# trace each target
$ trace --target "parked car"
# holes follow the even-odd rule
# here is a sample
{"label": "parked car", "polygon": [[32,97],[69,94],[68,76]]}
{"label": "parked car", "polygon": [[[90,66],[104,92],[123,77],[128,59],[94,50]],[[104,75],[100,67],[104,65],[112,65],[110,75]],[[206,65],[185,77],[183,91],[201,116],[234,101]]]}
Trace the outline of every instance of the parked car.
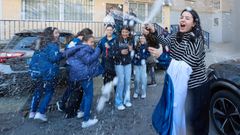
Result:
{"label": "parked car", "polygon": [[[15,95],[21,93],[28,92],[32,88],[30,76],[28,74],[28,65],[34,52],[31,48],[33,48],[36,42],[43,30],[29,30],[27,31],[23,31],[15,34],[13,37],[5,47],[0,52],[0,94],[1,96],[6,95]],[[68,42],[72,39],[73,35],[71,32],[67,31],[60,31],[60,35],[59,40],[61,45],[61,49],[63,49]],[[63,65],[61,68],[61,72],[65,71],[64,70]]]}
{"label": "parked car", "polygon": [[211,96],[210,109],[210,113],[212,121],[219,134],[226,135],[240,135],[240,59],[236,59],[238,60],[231,60],[218,63],[210,65],[208,69],[210,84]]}

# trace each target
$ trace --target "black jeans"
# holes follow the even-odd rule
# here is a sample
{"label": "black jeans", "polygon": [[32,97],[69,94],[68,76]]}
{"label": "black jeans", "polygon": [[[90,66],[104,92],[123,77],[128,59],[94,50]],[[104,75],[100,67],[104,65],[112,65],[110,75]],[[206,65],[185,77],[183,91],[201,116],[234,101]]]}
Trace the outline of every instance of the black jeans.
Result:
{"label": "black jeans", "polygon": [[208,85],[208,83],[205,83],[198,87],[191,89],[188,90],[186,102],[186,108],[185,106],[186,112],[186,118],[187,130],[189,135],[208,135],[209,129],[209,111],[210,95],[210,91]]}

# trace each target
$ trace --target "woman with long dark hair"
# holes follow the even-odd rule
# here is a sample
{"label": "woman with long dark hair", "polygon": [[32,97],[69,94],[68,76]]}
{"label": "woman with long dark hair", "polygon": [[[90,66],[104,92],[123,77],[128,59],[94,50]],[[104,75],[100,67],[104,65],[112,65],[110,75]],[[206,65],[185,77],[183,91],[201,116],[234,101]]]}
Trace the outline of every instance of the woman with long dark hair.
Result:
{"label": "woman with long dark hair", "polygon": [[[170,48],[170,58],[168,58],[168,64],[172,63],[174,58],[175,61],[183,61],[192,68],[192,72],[188,81],[187,88],[187,96],[185,93],[186,99],[186,111],[187,129],[191,134],[196,135],[207,135],[209,130],[209,117],[208,113],[209,107],[209,92],[207,82],[206,69],[205,60],[204,39],[200,22],[199,16],[196,11],[190,8],[182,10],[179,22],[179,31],[176,33],[171,35],[166,38],[161,37],[161,35],[157,34],[153,26],[148,24],[148,29],[157,36],[159,43]],[[160,49],[156,49],[149,46],[149,50],[151,54],[158,58],[160,62],[164,56],[166,56],[167,52],[164,52]],[[174,106],[175,105],[179,104],[174,102]]]}
{"label": "woman with long dark hair", "polygon": [[127,27],[122,27],[120,34],[116,41],[116,44],[112,46],[111,55],[113,56],[116,74],[118,78],[118,82],[116,90],[115,102],[115,106],[116,106],[118,110],[124,110],[126,105],[126,107],[131,107],[132,105],[130,99],[130,92],[131,72],[132,71],[131,64],[131,60],[132,62],[131,56],[131,52],[133,48],[133,41],[130,33],[130,29]]}
{"label": "woman with long dark hair", "polygon": [[[29,117],[30,118],[39,119],[43,121],[47,121],[47,117],[45,113],[46,113],[48,105],[51,99],[54,92],[54,88],[55,80],[58,74],[59,70],[59,61],[60,61],[62,57],[62,53],[60,52],[58,39],[59,37],[59,30],[55,27],[47,27],[40,38],[40,44],[36,44],[35,51],[29,66],[29,72],[35,85],[35,91],[32,99],[30,112]],[[45,93],[43,98],[41,101],[41,97],[43,92]]]}

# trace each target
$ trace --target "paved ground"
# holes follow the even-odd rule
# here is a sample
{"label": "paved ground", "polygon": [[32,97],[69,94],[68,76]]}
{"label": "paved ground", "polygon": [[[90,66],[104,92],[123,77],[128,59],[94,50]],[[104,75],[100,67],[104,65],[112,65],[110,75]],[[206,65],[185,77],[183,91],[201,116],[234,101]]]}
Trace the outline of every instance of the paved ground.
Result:
{"label": "paved ground", "polygon": [[[29,106],[29,96],[9,98],[0,98],[0,134],[7,135],[35,135],[49,134],[53,135],[57,134],[76,135],[74,134],[99,135],[124,135],[122,134],[131,135],[152,135],[156,134],[151,124],[151,115],[155,106],[159,99],[161,95],[163,79],[163,72],[157,72],[158,86],[154,88],[148,88],[148,93],[147,98],[143,100],[142,99],[132,100],[133,107],[127,109],[123,111],[116,110],[111,101],[106,107],[103,112],[99,113],[95,112],[96,101],[99,97],[101,84],[101,78],[97,78],[93,81],[95,81],[94,102],[92,114],[93,117],[96,117],[100,120],[98,124],[88,129],[81,129],[81,124],[82,120],[77,118],[69,119],[64,119],[63,114],[55,110],[48,113],[49,119],[49,123],[41,123],[24,118],[24,114],[18,111]],[[240,54],[235,52],[236,50],[228,44],[211,44],[210,48],[207,52],[206,56],[206,64],[209,65],[212,63],[234,58],[240,58]],[[210,127],[210,135],[217,135],[212,125]],[[56,96],[64,90],[59,88],[56,91]],[[55,97],[52,102],[54,103],[58,98]]]}

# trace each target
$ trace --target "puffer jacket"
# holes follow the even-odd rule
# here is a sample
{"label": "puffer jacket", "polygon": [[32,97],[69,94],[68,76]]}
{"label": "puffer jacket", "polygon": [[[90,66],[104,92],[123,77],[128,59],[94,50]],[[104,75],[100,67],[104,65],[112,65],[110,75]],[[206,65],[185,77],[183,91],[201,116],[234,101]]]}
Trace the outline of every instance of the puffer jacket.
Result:
{"label": "puffer jacket", "polygon": [[[85,44],[82,44],[80,45],[67,50],[64,53],[65,56],[70,56],[68,60],[69,68],[69,77],[70,81],[79,81],[92,78],[97,76],[103,73],[103,68],[100,63],[98,59],[101,51],[99,47],[98,47],[95,49],[91,48],[90,46]],[[72,54],[69,54],[70,53]]]}
{"label": "puffer jacket", "polygon": [[49,42],[44,48],[36,50],[35,51],[32,57],[31,61],[29,65],[29,72],[33,80],[34,79],[40,78],[45,81],[52,80],[58,75],[59,71],[59,63],[62,58],[62,54],[60,51],[59,46],[57,42]]}

